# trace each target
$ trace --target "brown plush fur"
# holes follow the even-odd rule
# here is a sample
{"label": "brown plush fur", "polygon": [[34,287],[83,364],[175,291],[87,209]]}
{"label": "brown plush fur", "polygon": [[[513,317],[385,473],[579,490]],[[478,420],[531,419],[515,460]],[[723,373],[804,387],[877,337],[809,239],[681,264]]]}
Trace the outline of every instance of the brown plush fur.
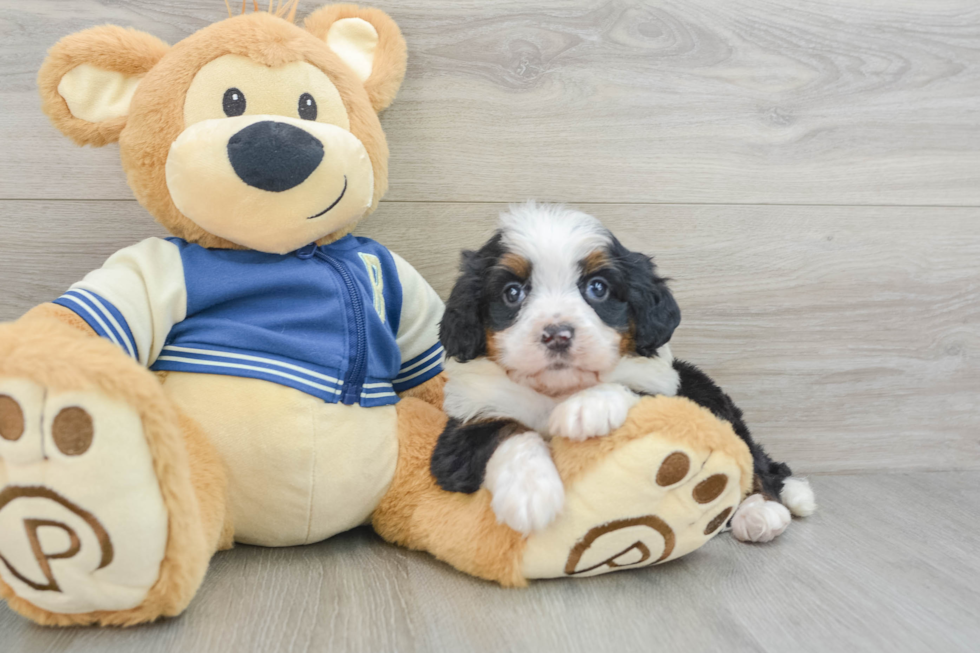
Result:
{"label": "brown plush fur", "polygon": [[191,480],[199,506],[205,540],[210,551],[230,549],[233,545],[234,531],[230,513],[227,509],[227,471],[216,450],[199,425],[178,410],[180,430],[184,437],[184,444],[190,467]]}
{"label": "brown plush fur", "polygon": [[[158,580],[140,606],[124,611],[77,614],[56,614],[45,611],[16,596],[8,586],[0,582],[0,592],[13,609],[41,624],[62,626],[98,623],[105,625],[130,625],[180,613],[197,591],[219,539],[224,521],[223,506],[224,472],[194,434],[181,432],[179,417],[153,374],[119,352],[118,348],[106,340],[88,337],[54,319],[36,319],[23,323],[0,325],[0,376],[30,379],[54,391],[83,390],[97,391],[132,406],[140,415],[169,520],[167,545]],[[188,440],[195,453],[193,463],[188,454]],[[52,350],[58,351],[58,357],[49,356]]]}
{"label": "brown plush fur", "polygon": [[58,92],[58,85],[65,74],[82,63],[87,63],[103,69],[130,75],[145,75],[166,53],[170,46],[155,37],[131,28],[106,25],[93,28],[65,37],[52,47],[39,72],[37,81],[42,100],[42,109],[57,128],[79,145],[92,145],[98,147],[117,141],[126,123],[126,116],[98,123],[89,122],[72,116],[64,99]]}
{"label": "brown plush fur", "polygon": [[443,372],[420,385],[399,394],[401,398],[413,397],[421,400],[441,410],[444,403],[444,388],[447,381],[447,375]]}
{"label": "brown plush fur", "polygon": [[405,41],[397,24],[385,13],[376,9],[364,8],[352,4],[325,6],[313,12],[304,20],[304,28],[319,38],[325,39],[331,25],[338,20],[354,17],[360,18],[370,23],[378,33],[378,43],[374,56],[372,72],[364,84],[375,112],[379,112],[388,107],[395,97],[403,80],[406,68],[407,53]]}
{"label": "brown plush fur", "polygon": [[431,453],[447,419],[443,412],[418,399],[407,398],[397,404],[399,423],[399,459],[394,478],[389,489],[372,518],[373,526],[380,535],[391,542],[414,549],[424,550],[466,573],[511,587],[527,585],[521,567],[525,541],[521,534],[498,522],[490,506],[490,494],[485,488],[472,495],[446,492],[437,486],[429,470]]}
{"label": "brown plush fur", "polygon": [[653,433],[670,442],[726,453],[735,460],[741,471],[740,483],[743,497],[750,491],[753,477],[753,462],[747,445],[735,435],[730,424],[717,419],[711,412],[685,398],[657,396],[644,398],[632,408],[624,425],[608,436],[576,442],[563,438],[556,438],[551,442],[552,454],[558,471],[566,486],[573,483],[614,450],[633,440]]}
{"label": "brown plush fur", "polygon": [[96,332],[77,314],[67,308],[57,304],[50,303],[46,303],[37,306],[25,313],[18,321],[20,323],[29,323],[37,321],[55,320],[78,331],[87,335],[97,336]]}

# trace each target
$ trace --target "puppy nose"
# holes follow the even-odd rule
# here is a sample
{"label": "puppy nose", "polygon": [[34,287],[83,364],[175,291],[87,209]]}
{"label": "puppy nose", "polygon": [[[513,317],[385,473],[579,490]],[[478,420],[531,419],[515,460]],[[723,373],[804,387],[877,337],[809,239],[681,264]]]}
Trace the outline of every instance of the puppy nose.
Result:
{"label": "puppy nose", "polygon": [[569,348],[574,337],[574,327],[566,322],[559,324],[551,324],[545,327],[541,336],[541,342],[550,350],[559,352],[567,350]]}
{"label": "puppy nose", "polygon": [[228,156],[233,168],[240,179],[250,186],[272,192],[281,192],[297,186],[307,179],[319,165],[324,155],[323,146],[319,140],[304,130],[286,123],[266,120],[245,127],[230,138],[227,145]]}

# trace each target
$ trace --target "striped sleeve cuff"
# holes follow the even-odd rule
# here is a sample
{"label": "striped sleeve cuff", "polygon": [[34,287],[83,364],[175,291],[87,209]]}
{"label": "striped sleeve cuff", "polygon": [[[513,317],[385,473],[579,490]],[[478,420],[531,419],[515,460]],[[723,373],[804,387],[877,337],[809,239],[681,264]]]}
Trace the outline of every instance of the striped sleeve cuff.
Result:
{"label": "striped sleeve cuff", "polygon": [[119,346],[133,358],[139,361],[139,352],[134,338],[126,320],[116,307],[108,301],[92,292],[81,289],[71,289],[53,302],[71,310],[86,322],[98,335],[107,339]]}
{"label": "striped sleeve cuff", "polygon": [[402,364],[399,372],[393,383],[394,390],[399,393],[403,392],[419,385],[439,374],[443,370],[444,350],[441,344],[437,343],[418,356]]}

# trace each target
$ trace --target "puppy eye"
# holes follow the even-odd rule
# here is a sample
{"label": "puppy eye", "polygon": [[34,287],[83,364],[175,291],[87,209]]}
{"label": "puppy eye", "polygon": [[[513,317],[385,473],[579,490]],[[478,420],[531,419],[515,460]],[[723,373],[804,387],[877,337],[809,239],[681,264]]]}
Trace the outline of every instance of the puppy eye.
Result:
{"label": "puppy eye", "polygon": [[597,277],[590,280],[586,287],[586,295],[589,300],[598,302],[607,299],[609,292],[609,285],[602,277]]}
{"label": "puppy eye", "polygon": [[246,106],[246,102],[244,94],[237,88],[233,87],[226,90],[223,97],[222,104],[223,110],[226,116],[231,117],[239,116],[244,113]]}
{"label": "puppy eye", "polygon": [[308,120],[315,120],[317,116],[317,105],[313,97],[308,93],[304,93],[299,97],[298,109],[298,113],[301,119]]}
{"label": "puppy eye", "polygon": [[511,307],[516,307],[526,298],[526,291],[523,285],[515,282],[513,282],[506,285],[502,294],[505,304]]}

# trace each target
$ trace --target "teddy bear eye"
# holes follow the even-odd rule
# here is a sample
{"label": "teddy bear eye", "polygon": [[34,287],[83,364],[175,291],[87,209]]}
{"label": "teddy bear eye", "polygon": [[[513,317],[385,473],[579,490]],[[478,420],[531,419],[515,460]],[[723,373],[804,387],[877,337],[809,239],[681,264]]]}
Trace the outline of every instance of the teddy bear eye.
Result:
{"label": "teddy bear eye", "polygon": [[246,106],[246,102],[244,94],[238,88],[232,87],[225,91],[222,102],[223,109],[226,116],[231,117],[239,116],[244,113]]}
{"label": "teddy bear eye", "polygon": [[304,93],[299,97],[298,110],[299,117],[305,120],[315,120],[317,116],[317,105],[313,97],[308,93]]}

